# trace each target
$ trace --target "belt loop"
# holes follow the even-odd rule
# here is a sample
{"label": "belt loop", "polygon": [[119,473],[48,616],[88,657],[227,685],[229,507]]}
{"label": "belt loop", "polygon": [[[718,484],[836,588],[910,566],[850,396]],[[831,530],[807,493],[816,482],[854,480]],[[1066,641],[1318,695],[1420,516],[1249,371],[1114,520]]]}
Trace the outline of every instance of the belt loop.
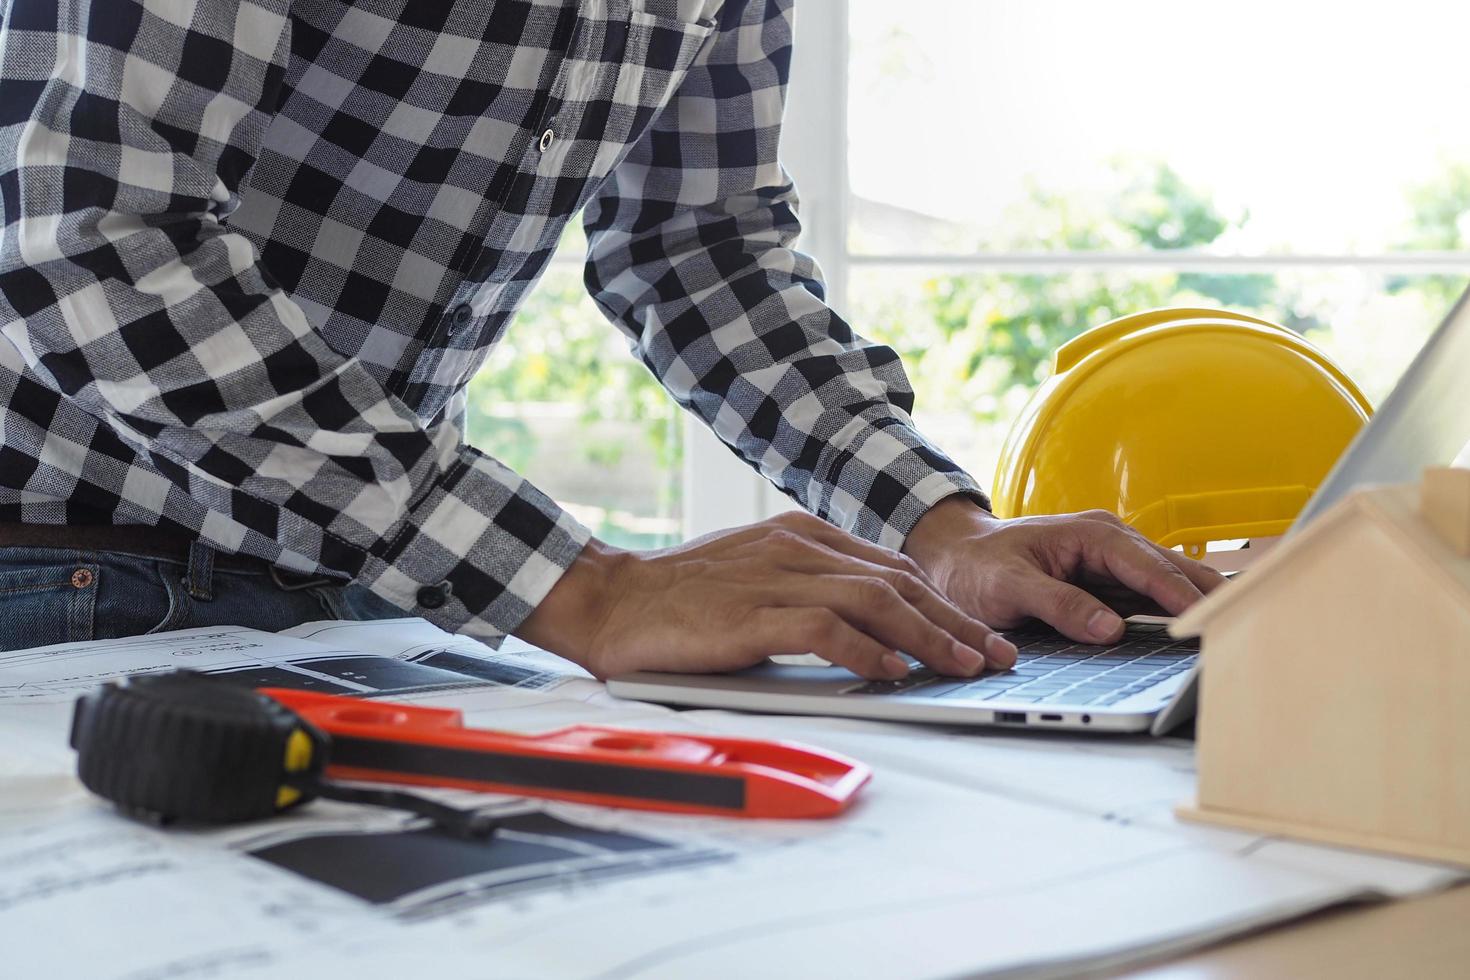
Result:
{"label": "belt loop", "polygon": [[190,544],[188,565],[185,578],[185,585],[190,596],[198,600],[209,601],[213,600],[212,581],[215,551],[197,538]]}

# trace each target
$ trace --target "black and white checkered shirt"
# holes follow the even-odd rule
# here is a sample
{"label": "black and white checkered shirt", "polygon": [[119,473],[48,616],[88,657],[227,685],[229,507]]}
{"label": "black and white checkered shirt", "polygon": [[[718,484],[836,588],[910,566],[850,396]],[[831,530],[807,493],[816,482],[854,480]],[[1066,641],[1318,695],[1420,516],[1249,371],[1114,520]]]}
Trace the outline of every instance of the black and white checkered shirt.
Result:
{"label": "black and white checkered shirt", "polygon": [[796,195],[776,156],[793,32],[788,0],[8,0],[0,43],[0,521],[163,525],[297,571],[349,577],[439,625],[494,641],[528,616],[588,540],[589,532],[522,477],[464,442],[464,390],[541,274],[566,223],[581,210],[589,241],[585,281],[596,302],[673,395],[769,478],[811,510],[860,535],[895,548],[930,505],[977,486],[911,426],[912,395],[895,353],[859,339],[826,305],[815,263],[794,250]]}

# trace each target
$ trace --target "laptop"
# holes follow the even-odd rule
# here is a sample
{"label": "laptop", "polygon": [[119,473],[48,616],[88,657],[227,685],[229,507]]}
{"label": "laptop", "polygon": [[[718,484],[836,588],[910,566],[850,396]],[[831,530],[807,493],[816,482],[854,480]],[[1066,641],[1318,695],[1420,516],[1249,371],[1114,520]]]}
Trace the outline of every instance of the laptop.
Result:
{"label": "laptop", "polygon": [[[608,692],[620,697],[671,704],[773,713],[816,714],[911,722],[1163,734],[1194,716],[1198,678],[1198,638],[1176,640],[1167,632],[1167,620],[1135,618],[1127,622],[1123,640],[1107,646],[1075,642],[1041,624],[1004,633],[1018,648],[1017,663],[1008,671],[988,671],[975,679],[944,676],[910,658],[911,674],[897,681],[867,681],[840,667],[767,663],[729,674],[630,673],[609,679]],[[1467,289],[1422,348],[1387,399],[1341,457],[1286,534],[1292,536],[1352,490],[1362,485],[1417,481],[1424,467],[1462,461],[1470,440],[1470,388],[1462,380],[1470,361],[1470,293]]]}

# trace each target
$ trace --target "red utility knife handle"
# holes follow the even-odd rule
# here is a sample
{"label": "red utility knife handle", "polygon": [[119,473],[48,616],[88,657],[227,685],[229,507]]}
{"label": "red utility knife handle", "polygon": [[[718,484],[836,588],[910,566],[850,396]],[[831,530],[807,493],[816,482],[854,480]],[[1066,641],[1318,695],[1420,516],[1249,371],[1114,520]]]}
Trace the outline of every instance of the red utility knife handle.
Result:
{"label": "red utility knife handle", "polygon": [[459,711],[267,687],[261,691],[332,737],[325,774],[337,778],[450,787],[669,812],[772,818],[830,817],[843,811],[872,776],[869,767],[845,757],[785,742],[672,734],[577,725],[533,737],[465,727]]}

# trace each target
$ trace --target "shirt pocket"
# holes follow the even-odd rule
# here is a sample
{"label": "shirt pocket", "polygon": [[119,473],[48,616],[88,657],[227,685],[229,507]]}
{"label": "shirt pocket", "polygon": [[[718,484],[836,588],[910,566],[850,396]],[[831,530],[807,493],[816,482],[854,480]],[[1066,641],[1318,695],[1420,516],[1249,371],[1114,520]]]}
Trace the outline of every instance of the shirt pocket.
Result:
{"label": "shirt pocket", "polygon": [[0,554],[0,650],[10,650],[93,639],[94,613],[100,569],[98,565],[83,562],[59,563],[48,561],[8,561]]}
{"label": "shirt pocket", "polygon": [[628,20],[627,54],[621,65],[613,99],[622,104],[657,110],[668,103],[714,29],[713,21],[685,21],[639,9],[632,9]]}
{"label": "shirt pocket", "polygon": [[681,73],[688,68],[697,52],[715,28],[715,21],[705,18],[688,20],[662,12],[654,4],[633,1],[628,18],[631,56],[624,64],[641,64],[655,71]]}
{"label": "shirt pocket", "polygon": [[610,54],[620,44],[622,49],[611,94],[604,99],[586,99],[586,113],[606,112],[606,119],[584,121],[584,132],[601,131],[601,138],[589,170],[589,179],[595,184],[608,174],[647,130],[662,109],[670,103],[715,27],[713,20],[688,21],[636,8],[631,10],[626,21],[610,25],[606,44]]}

